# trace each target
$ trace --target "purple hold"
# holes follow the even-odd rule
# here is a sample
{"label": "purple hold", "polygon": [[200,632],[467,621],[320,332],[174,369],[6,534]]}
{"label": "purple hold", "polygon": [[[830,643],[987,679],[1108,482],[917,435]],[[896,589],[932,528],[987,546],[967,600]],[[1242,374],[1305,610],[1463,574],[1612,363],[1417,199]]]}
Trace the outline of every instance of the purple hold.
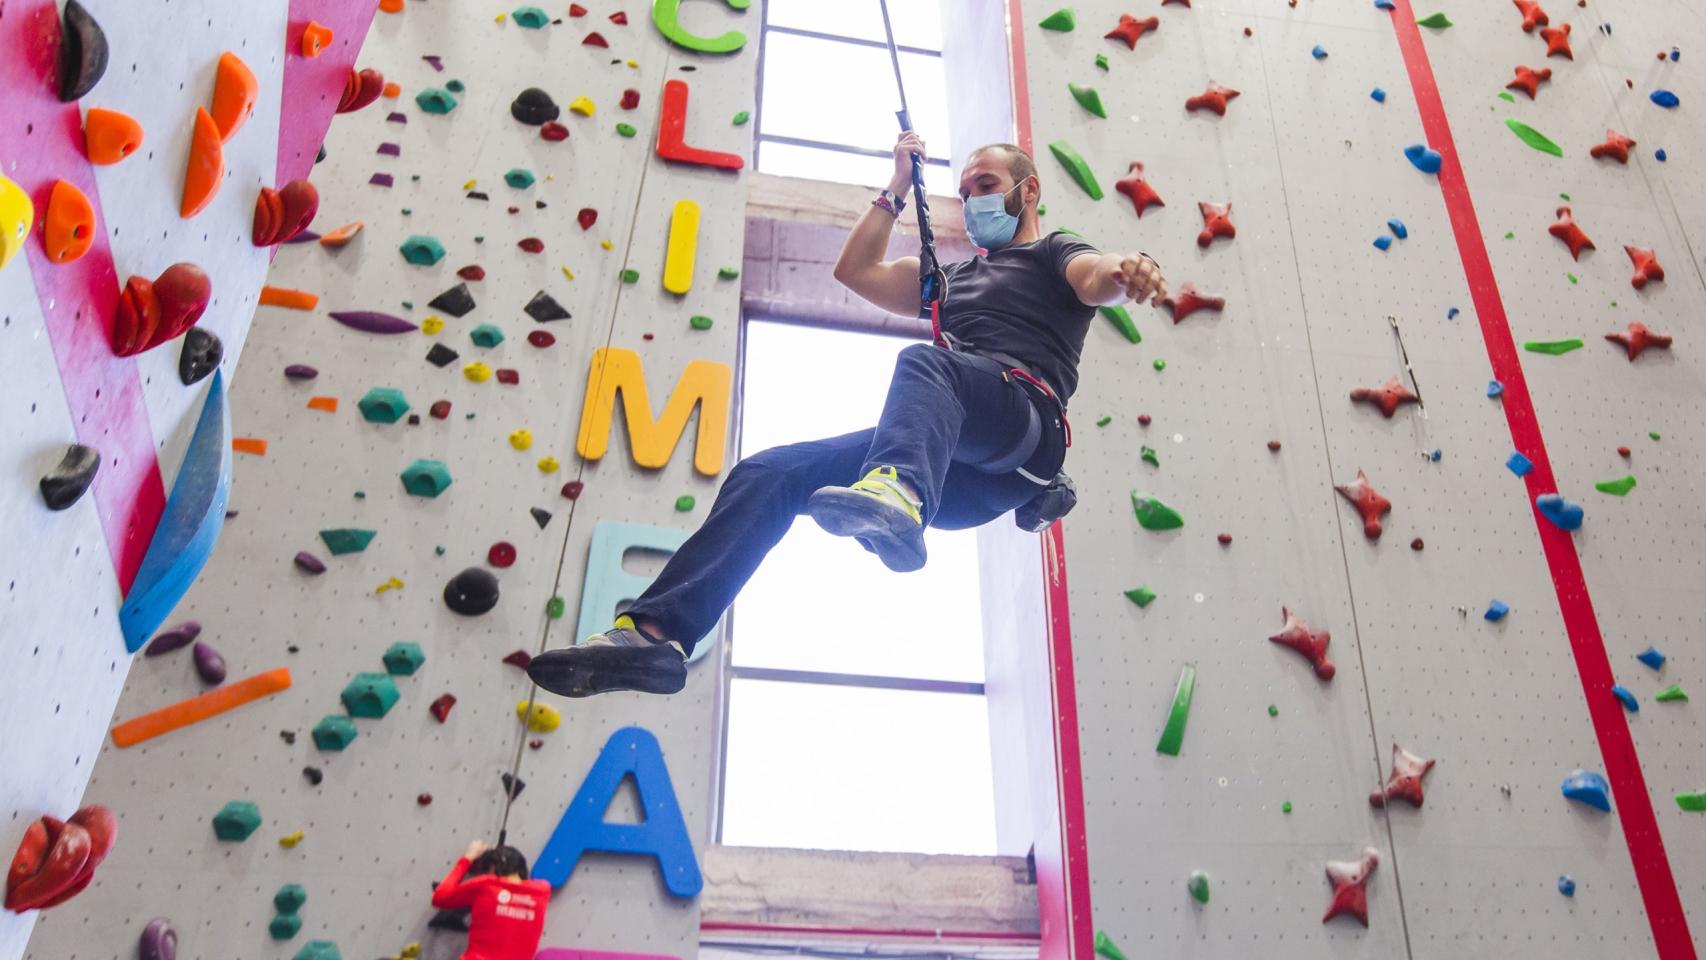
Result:
{"label": "purple hold", "polygon": [[310,230],[304,230],[289,238],[283,242],[287,244],[296,244],[317,241],[321,235]]}
{"label": "purple hold", "polygon": [[318,371],[311,366],[304,364],[291,364],[285,368],[284,373],[287,378],[295,380],[312,380],[318,376]]}
{"label": "purple hold", "polygon": [[296,566],[311,575],[323,574],[326,570],[325,563],[312,554],[306,551],[299,551],[293,559]]}
{"label": "purple hold", "polygon": [[389,188],[393,186],[394,180],[393,176],[387,173],[377,172],[370,177],[369,184],[377,185],[383,187]]}
{"label": "purple hold", "polygon": [[369,311],[337,311],[329,314],[333,319],[354,329],[377,334],[400,334],[418,330],[417,325],[409,321],[392,315]]}
{"label": "purple hold", "polygon": [[215,649],[205,643],[197,641],[193,649],[195,667],[203,682],[211,686],[220,684],[226,679],[227,669],[224,659]]}
{"label": "purple hold", "polygon": [[200,634],[202,627],[197,621],[188,620],[156,635],[144,650],[144,655],[149,657],[158,656],[181,648],[193,642]]}
{"label": "purple hold", "polygon": [[138,960],[176,960],[177,936],[168,919],[156,918],[149,922],[142,933],[138,946]]}
{"label": "purple hold", "polygon": [[424,55],[420,58],[427,62],[438,72],[442,72],[444,68],[442,62],[440,55]]}
{"label": "purple hold", "polygon": [[400,144],[386,142],[381,143],[377,151],[378,155],[383,155],[395,157],[400,157],[401,153]]}
{"label": "purple hold", "polygon": [[402,124],[407,124],[408,120],[405,114],[398,112],[392,112],[387,116],[387,121]]}

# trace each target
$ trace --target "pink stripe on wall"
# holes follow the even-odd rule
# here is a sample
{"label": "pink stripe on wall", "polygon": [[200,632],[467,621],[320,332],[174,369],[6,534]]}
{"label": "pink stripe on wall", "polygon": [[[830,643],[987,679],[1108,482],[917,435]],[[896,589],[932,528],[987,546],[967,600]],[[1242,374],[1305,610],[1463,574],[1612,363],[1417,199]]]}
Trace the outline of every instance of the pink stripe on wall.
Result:
{"label": "pink stripe on wall", "polygon": [[[91,490],[122,591],[129,591],[163,511],[165,494],[139,376],[133,360],[112,356],[109,329],[120,289],[93,171],[82,150],[81,113],[77,104],[61,104],[56,95],[56,53],[60,36],[55,0],[9,0],[0,19],[0,140],[0,168],[30,196],[36,207],[35,235],[26,243],[28,262],[78,441],[98,449],[103,460]],[[40,240],[48,196],[59,178],[76,186],[88,196],[98,218],[91,250],[78,260],[62,266],[48,261]]]}
{"label": "pink stripe on wall", "polygon": [[[276,184],[308,176],[340,99],[350,68],[354,65],[377,8],[376,0],[290,0],[287,29],[282,41],[286,46],[276,172]],[[303,30],[311,20],[333,30],[334,40],[316,59],[301,56],[300,43]],[[366,109],[381,109],[377,104]]]}

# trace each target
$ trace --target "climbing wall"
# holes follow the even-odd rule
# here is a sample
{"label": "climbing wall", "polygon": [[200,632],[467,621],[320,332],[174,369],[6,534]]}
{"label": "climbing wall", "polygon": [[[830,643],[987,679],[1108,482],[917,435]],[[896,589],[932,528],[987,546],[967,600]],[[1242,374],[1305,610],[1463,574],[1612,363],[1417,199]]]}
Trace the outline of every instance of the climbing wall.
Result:
{"label": "climbing wall", "polygon": [[[1701,361],[1701,129],[1697,7],[1685,3],[1550,2],[1550,30],[1569,26],[1574,60],[1555,55],[1512,3],[1409,3],[1079,2],[1073,30],[1043,26],[1055,6],[1023,4],[1024,81],[1050,227],[1071,227],[1107,251],[1147,251],[1163,265],[1175,299],[1169,308],[1131,307],[1141,344],[1099,320],[1087,342],[1068,466],[1083,499],[1064,525],[1094,927],[1127,956],[1695,956],[1687,922],[1706,923],[1699,826],[1672,796],[1706,787],[1693,706],[1658,694],[1701,684]],[[1367,847],[1380,859],[1367,884],[1367,930],[1348,914],[1322,923],[1336,895],[1326,864],[1359,861]],[[1425,806],[1370,804],[1392,767],[1395,743],[1426,761]],[[1331,681],[1271,638],[1292,624],[1330,634]],[[1392,505],[1375,540],[1350,500],[1335,493],[1363,474]],[[1609,778],[1611,813],[1565,799],[1560,786],[1578,768]],[[1177,756],[1158,750],[1185,669],[1196,678]],[[1548,231],[1564,204],[1599,247],[1576,260]],[[1638,321],[1675,342],[1630,360],[1623,346],[1601,339]],[[1669,277],[1634,290],[1623,244],[1654,249]],[[1586,512],[1572,534],[1537,512],[1535,496],[1555,492]],[[1105,197],[1094,201],[1049,149],[1058,142],[1081,156]],[[1588,155],[1610,127],[1637,140],[1626,165]],[[1207,236],[1198,203],[1230,204],[1236,236]],[[1534,99],[1506,88],[1518,65],[1553,71]],[[1214,82],[1239,91],[1221,114],[1186,108]],[[1389,379],[1418,398],[1385,416],[1377,401]],[[1137,216],[1132,162],[1162,202]],[[1412,144],[1444,154],[1438,174],[1405,158]],[[1561,157],[1532,148],[1506,120],[1551,138]],[[1068,84],[1096,88],[1105,119],[1079,103]],[[1651,644],[1671,657],[1656,673],[1635,657]],[[1582,347],[1559,355],[1521,348],[1575,338]],[[1185,285],[1225,305],[1190,312]],[[1594,487],[1628,475],[1638,483],[1622,497]],[[1505,465],[1514,450],[1536,465],[1524,480]],[[1206,873],[1206,904],[1188,889],[1193,871]],[[1622,709],[1611,684],[1627,688],[1640,712]],[[1664,109],[1649,94],[1674,91],[1681,106]]]}
{"label": "climbing wall", "polygon": [[[7,0],[0,9],[0,174],[32,201],[35,226],[0,273],[1,455],[9,480],[0,498],[8,548],[0,552],[0,730],[0,843],[9,858],[25,828],[43,814],[64,818],[77,809],[130,664],[118,618],[121,601],[133,587],[211,387],[208,379],[186,385],[179,376],[179,338],[131,357],[114,357],[109,335],[121,282],[135,275],[153,279],[177,261],[195,263],[210,277],[211,299],[197,326],[223,341],[223,377],[233,375],[272,251],[248,242],[256,190],[305,171],[313,153],[301,157],[293,144],[320,140],[372,13],[365,5],[283,0],[239,5],[187,0],[167,6],[91,0],[82,5],[104,40],[107,68],[79,99],[64,102],[57,94],[61,3]],[[212,102],[219,56],[228,51],[241,58],[255,78],[253,114],[223,145],[224,177],[206,208],[190,219],[179,213],[195,110]],[[61,180],[89,199],[89,250],[73,261],[50,260],[45,225],[56,218],[48,200]],[[93,488],[63,512],[47,510],[37,483],[77,441],[101,451]],[[142,129],[142,143],[117,163],[95,166],[85,148],[84,115],[96,109],[124,113]],[[0,958],[20,956],[38,914],[0,912]],[[288,44],[313,16],[336,30],[317,59],[307,60]],[[123,844],[142,838],[127,819]]]}
{"label": "climbing wall", "polygon": [[[312,176],[322,198],[314,233],[353,237],[339,247],[313,241],[283,246],[268,279],[278,299],[315,302],[308,310],[261,306],[231,401],[234,434],[267,442],[264,454],[236,455],[229,520],[211,563],[177,612],[202,622],[201,639],[224,654],[231,680],[288,667],[288,690],[134,747],[105,746],[88,797],[114,807],[128,835],[82,898],[46,916],[26,956],[127,955],[149,917],[171,918],[185,956],[293,957],[311,941],[334,941],[344,957],[392,956],[419,942],[428,958],[459,956],[465,937],[429,927],[431,888],[471,839],[495,840],[505,811],[504,777],[517,767],[523,784],[508,820],[508,841],[536,859],[612,733],[636,725],[656,736],[694,847],[706,843],[713,786],[718,648],[703,642],[685,692],[667,699],[621,694],[571,702],[540,693],[537,704],[561,712],[554,732],[528,731],[516,716],[533,693],[524,671],[505,659],[575,641],[584,583],[657,572],[660,556],[623,548],[588,557],[599,524],[629,524],[678,537],[704,517],[734,447],[723,436],[698,446],[695,412],[662,469],[637,468],[622,410],[641,398],[625,393],[603,459],[583,461],[575,446],[596,349],[637,353],[656,419],[691,361],[732,366],[738,332],[738,279],[718,272],[740,264],[744,172],[665,162],[657,154],[665,82],[687,83],[686,144],[749,157],[750,129],[730,120],[751,107],[758,17],[716,4],[686,4],[679,29],[706,36],[749,32],[753,43],[727,54],[696,53],[668,43],[647,5],[534,8],[412,0],[376,17],[361,60],[400,86],[399,94],[334,124]],[[697,950],[698,904],[667,892],[653,858],[591,853],[552,900],[543,946],[687,958]],[[424,658],[414,673],[391,678],[399,698],[383,719],[355,719],[355,738],[339,751],[319,749],[310,731],[326,717],[348,717],[339,695],[358,673],[386,673],[381,657],[396,643],[416,644]],[[117,710],[126,719],[203,692],[187,651],[139,660]],[[685,199],[701,210],[690,290],[680,296],[661,287],[674,209]],[[495,574],[501,592],[491,611],[468,617],[446,608],[445,585],[468,567]],[[565,140],[512,118],[511,101],[532,86],[551,96]],[[281,943],[270,936],[274,892],[290,882],[305,888],[300,933]],[[244,842],[218,841],[211,820],[231,801],[256,804],[261,826]],[[410,495],[401,476],[418,460],[439,461],[450,483],[434,496]],[[392,423],[364,417],[362,398],[389,387],[408,405]],[[385,314],[405,333],[370,333],[333,320],[332,313]],[[365,550],[336,555],[322,530],[372,530]],[[640,820],[633,785],[623,785],[607,815],[612,822]],[[524,309],[542,292],[570,316],[539,322]],[[462,284],[475,305],[464,314],[440,296]],[[302,550],[326,567],[314,575],[293,559]],[[431,707],[446,694],[456,701],[441,719]],[[705,405],[730,402],[727,383]],[[604,627],[616,608],[591,615]]]}

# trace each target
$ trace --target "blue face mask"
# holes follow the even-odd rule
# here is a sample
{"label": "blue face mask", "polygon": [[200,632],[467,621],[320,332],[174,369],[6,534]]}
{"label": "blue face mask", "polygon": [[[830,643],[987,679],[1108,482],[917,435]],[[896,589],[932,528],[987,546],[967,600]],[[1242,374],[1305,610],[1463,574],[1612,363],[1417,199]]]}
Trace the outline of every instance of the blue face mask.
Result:
{"label": "blue face mask", "polygon": [[[968,198],[963,205],[965,227],[968,235],[975,244],[989,251],[1000,249],[1010,243],[1020,223],[1020,218],[1008,212],[1006,208],[1006,198],[1012,191],[1004,193],[979,195]],[[1018,189],[1022,182],[1013,188]]]}

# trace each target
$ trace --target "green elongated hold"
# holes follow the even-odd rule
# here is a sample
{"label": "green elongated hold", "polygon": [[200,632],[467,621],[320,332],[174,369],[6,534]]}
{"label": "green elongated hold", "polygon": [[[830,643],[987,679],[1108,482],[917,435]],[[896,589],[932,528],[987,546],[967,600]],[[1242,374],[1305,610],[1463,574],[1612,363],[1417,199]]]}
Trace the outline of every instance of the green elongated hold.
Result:
{"label": "green elongated hold", "polygon": [[1127,960],[1126,956],[1104,931],[1098,930],[1095,935],[1094,942],[1094,953],[1105,960]]}
{"label": "green elongated hold", "polygon": [[1425,18],[1416,21],[1417,25],[1437,29],[1445,29],[1454,25],[1443,12],[1437,12]]}
{"label": "green elongated hold", "polygon": [[1156,592],[1147,585],[1143,585],[1131,590],[1123,591],[1126,598],[1141,608],[1146,608],[1157,596]]}
{"label": "green elongated hold", "polygon": [[711,318],[703,315],[695,315],[690,318],[690,325],[692,329],[704,331],[711,329],[713,322]]}
{"label": "green elongated hold", "polygon": [[1093,200],[1102,200],[1104,193],[1087,163],[1075,149],[1064,140],[1051,142],[1048,147],[1058,161],[1064,166],[1071,177]]}
{"label": "green elongated hold", "polygon": [[1513,118],[1507,118],[1505,122],[1507,126],[1518,138],[1534,149],[1560,158],[1564,155],[1561,147],[1539,132],[1526,124]]}
{"label": "green elongated hold", "polygon": [[1112,420],[1111,416],[1104,415],[1096,421],[1096,426],[1101,427],[1107,426]]}
{"label": "green elongated hold", "polygon": [[1675,794],[1675,800],[1679,808],[1686,812],[1706,812],[1706,792],[1683,792]]}
{"label": "green elongated hold", "polygon": [[[654,24],[660,33],[671,42],[686,49],[709,54],[731,54],[741,49],[747,41],[747,36],[737,31],[731,31],[715,37],[699,36],[684,28],[680,23],[679,10],[683,0],[652,0],[652,16]],[[725,5],[733,10],[745,12],[749,7],[751,0],[724,0]]]}
{"label": "green elongated hold", "polygon": [[1573,338],[1564,340],[1552,341],[1527,341],[1522,345],[1526,351],[1555,355],[1561,355],[1583,347],[1583,340]]}
{"label": "green elongated hold", "polygon": [[559,619],[564,615],[566,608],[566,604],[564,598],[560,596],[553,596],[548,602],[546,608],[547,616],[551,619]]}
{"label": "green elongated hold", "polygon": [[1131,495],[1134,511],[1138,521],[1143,528],[1152,531],[1163,531],[1182,527],[1184,522],[1180,514],[1156,498],[1133,491]]}
{"label": "green elongated hold", "polygon": [[689,495],[684,495],[677,498],[675,502],[675,509],[679,512],[685,512],[690,511],[694,508],[696,501],[694,497]]}
{"label": "green elongated hold", "polygon": [[1076,25],[1075,13],[1072,7],[1064,7],[1051,14],[1039,23],[1039,28],[1061,32],[1069,32],[1074,30]]}
{"label": "green elongated hold", "polygon": [[1104,71],[1109,70],[1109,61],[1105,53],[1097,53],[1095,60],[1095,65]]}
{"label": "green elongated hold", "polygon": [[[1182,669],[1166,724],[1156,748],[1158,752],[1177,757],[1181,748],[1196,679],[1196,668],[1191,664],[1185,664]],[[1206,903],[1206,896],[1199,898]]]}
{"label": "green elongated hold", "polygon": [[637,132],[636,128],[632,125],[625,122],[621,122],[616,125],[616,130],[619,135],[625,138],[633,138]]}
{"label": "green elongated hold", "polygon": [[1658,432],[1654,431],[1655,432],[1649,432],[1649,436],[1651,440],[1657,442],[1662,438]]}
{"label": "green elongated hold", "polygon": [[1572,273],[1567,272],[1566,276],[1568,280],[1571,284],[1578,284],[1578,279],[1576,275]]}
{"label": "green elongated hold", "polygon": [[1200,870],[1195,870],[1188,877],[1187,888],[1194,899],[1203,904],[1207,904],[1210,900],[1209,882],[1206,873]]}
{"label": "green elongated hold", "polygon": [[1107,119],[1107,114],[1100,100],[1099,94],[1093,87],[1081,86],[1069,82],[1069,91],[1078,104],[1091,113],[1101,118]]}
{"label": "green elongated hold", "polygon": [[739,268],[729,267],[721,267],[718,271],[719,279],[728,280],[738,278],[740,274]]}
{"label": "green elongated hold", "polygon": [[1099,313],[1113,324],[1126,338],[1132,344],[1141,343],[1142,337],[1128,311],[1123,306],[1104,306],[1099,308]]}
{"label": "green elongated hold", "polygon": [[1688,695],[1677,683],[1672,685],[1658,692],[1653,698],[1658,702],[1682,702],[1688,700]]}
{"label": "green elongated hold", "polygon": [[1140,448],[1140,455],[1142,460],[1154,466],[1159,467],[1158,455],[1154,449],[1146,445]]}
{"label": "green elongated hold", "polygon": [[1293,812],[1293,804],[1289,801],[1284,801],[1282,804],[1282,813],[1289,814]]}
{"label": "green elongated hold", "polygon": [[1499,99],[1501,99],[1511,103],[1515,103],[1514,95],[1507,91],[1508,92],[1501,92],[1497,95]]}
{"label": "green elongated hold", "polygon": [[637,282],[640,276],[638,271],[633,269],[624,269],[621,274],[621,279],[624,284],[632,284]]}
{"label": "green elongated hold", "polygon": [[1597,483],[1595,484],[1596,490],[1617,496],[1624,496],[1636,486],[1636,479],[1630,475],[1619,479]]}
{"label": "green elongated hold", "polygon": [[750,115],[748,111],[743,110],[736,113],[732,120],[732,124],[738,126],[745,125],[750,120]]}

